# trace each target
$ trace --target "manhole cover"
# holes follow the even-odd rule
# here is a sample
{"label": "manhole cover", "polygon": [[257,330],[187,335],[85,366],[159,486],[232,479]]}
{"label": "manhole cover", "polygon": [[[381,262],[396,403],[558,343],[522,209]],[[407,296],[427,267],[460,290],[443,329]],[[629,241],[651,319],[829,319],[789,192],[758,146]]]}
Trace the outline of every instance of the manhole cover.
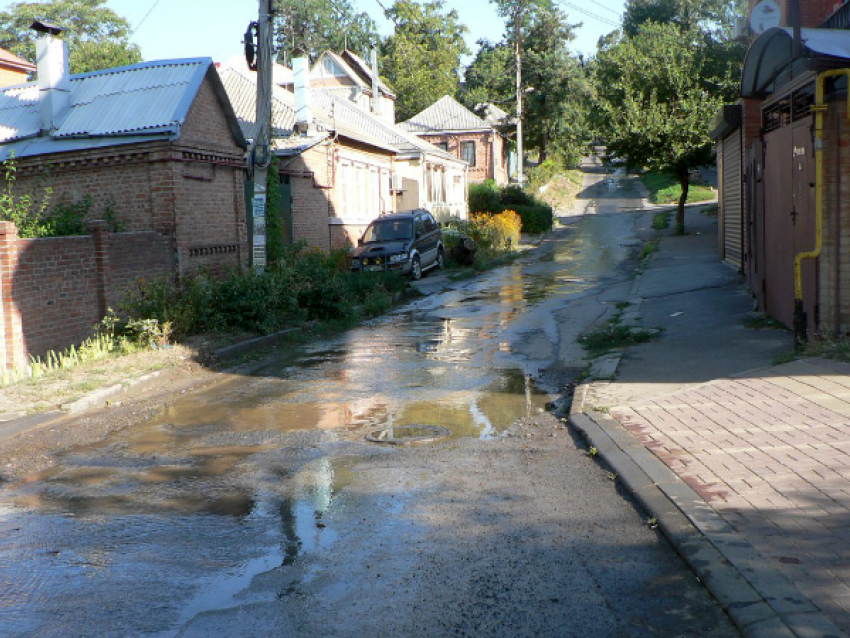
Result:
{"label": "manhole cover", "polygon": [[441,426],[425,425],[410,425],[402,426],[390,427],[374,431],[367,435],[366,439],[371,442],[398,445],[402,445],[418,443],[425,443],[448,437],[452,434],[449,429]]}

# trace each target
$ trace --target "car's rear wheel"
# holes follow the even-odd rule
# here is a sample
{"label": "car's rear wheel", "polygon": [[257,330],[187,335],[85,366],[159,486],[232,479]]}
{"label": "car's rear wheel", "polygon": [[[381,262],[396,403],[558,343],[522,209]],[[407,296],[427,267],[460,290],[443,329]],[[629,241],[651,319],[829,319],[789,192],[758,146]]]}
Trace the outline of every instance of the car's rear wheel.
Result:
{"label": "car's rear wheel", "polygon": [[412,280],[417,280],[421,279],[422,275],[421,263],[419,255],[415,255],[412,261],[411,274]]}

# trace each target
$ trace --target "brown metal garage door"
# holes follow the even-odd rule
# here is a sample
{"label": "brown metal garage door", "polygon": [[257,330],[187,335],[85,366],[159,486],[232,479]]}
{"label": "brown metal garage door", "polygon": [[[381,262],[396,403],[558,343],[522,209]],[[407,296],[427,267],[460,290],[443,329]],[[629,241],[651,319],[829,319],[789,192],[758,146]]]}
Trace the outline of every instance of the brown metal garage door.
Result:
{"label": "brown metal garage door", "polygon": [[722,160],[721,165],[721,198],[723,233],[723,260],[740,268],[742,266],[743,244],[742,182],[741,178],[742,162],[741,133],[740,128],[724,139],[721,143]]}

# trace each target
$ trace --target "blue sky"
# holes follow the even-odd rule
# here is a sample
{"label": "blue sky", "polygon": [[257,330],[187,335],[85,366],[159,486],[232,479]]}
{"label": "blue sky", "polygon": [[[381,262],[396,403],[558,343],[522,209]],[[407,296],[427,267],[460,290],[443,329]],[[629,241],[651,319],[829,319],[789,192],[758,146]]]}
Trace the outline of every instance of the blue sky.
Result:
{"label": "blue sky", "polygon": [[[234,55],[241,55],[242,48],[241,41],[248,23],[258,15],[258,0],[108,0],[107,5],[126,18],[136,30],[133,39],[141,48],[145,60],[190,57],[210,57],[217,61],[223,61]],[[624,0],[558,0],[572,23],[583,22],[584,26],[577,31],[578,38],[571,44],[574,51],[590,54],[594,52],[598,38],[616,28],[611,23],[619,24]],[[503,23],[496,12],[495,6],[488,0],[446,0],[446,6],[457,9],[461,20],[470,30],[467,39],[470,49],[474,51],[477,39],[485,38],[496,41],[500,39],[503,32]],[[382,34],[391,32],[391,24],[384,18],[380,5],[391,6],[391,0],[351,0],[357,8],[368,13],[377,23]],[[13,3],[1,2],[6,7]]]}

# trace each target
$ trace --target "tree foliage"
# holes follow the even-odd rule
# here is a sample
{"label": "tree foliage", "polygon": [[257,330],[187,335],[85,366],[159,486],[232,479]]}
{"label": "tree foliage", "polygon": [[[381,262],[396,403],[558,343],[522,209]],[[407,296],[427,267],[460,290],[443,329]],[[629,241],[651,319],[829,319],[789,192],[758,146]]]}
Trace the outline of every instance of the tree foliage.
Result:
{"label": "tree foliage", "polygon": [[733,87],[735,64],[722,64],[714,41],[698,28],[685,29],[673,23],[662,24],[650,21],[639,27],[635,37],[623,39],[599,53],[596,64],[596,83],[600,98],[598,104],[602,128],[609,150],[625,160],[632,167],[645,167],[674,176],[681,182],[683,193],[677,214],[677,228],[682,231],[684,224],[684,206],[687,196],[689,170],[710,163],[712,154],[707,124],[729,95],[724,95],[724,88]]}
{"label": "tree foliage", "polygon": [[106,6],[106,0],[51,0],[47,2],[20,2],[13,4],[5,11],[0,12],[0,46],[25,59],[35,61],[35,41],[37,34],[29,28],[34,19],[38,19],[56,24],[66,29],[62,37],[68,42],[71,73],[80,73],[141,62],[141,53],[139,47],[130,41],[130,26],[128,21]]}
{"label": "tree foliage", "polygon": [[397,0],[387,12],[387,16],[395,23],[394,33],[385,39],[381,47],[383,75],[397,93],[396,111],[399,121],[408,119],[431,105],[445,95],[457,96],[459,79],[458,72],[461,56],[469,53],[463,37],[467,30],[466,26],[461,24],[456,10],[446,11],[444,0],[431,0],[421,3],[410,0]]}
{"label": "tree foliage", "polygon": [[672,23],[686,30],[699,28],[726,39],[731,38],[735,17],[746,15],[748,10],[748,0],[629,0],[623,18],[623,30],[628,37],[636,36],[640,26],[650,21],[658,23]]}
{"label": "tree foliage", "polygon": [[275,0],[276,45],[279,60],[285,63],[291,61],[293,52],[298,51],[306,52],[313,60],[326,50],[340,52],[346,48],[368,59],[368,53],[372,46],[379,41],[375,22],[364,12],[356,12],[349,0],[337,0],[330,2],[323,0]]}
{"label": "tree foliage", "polygon": [[541,162],[553,151],[569,164],[575,163],[588,136],[589,127],[585,115],[591,90],[580,62],[569,50],[569,42],[573,40],[575,26],[568,23],[566,15],[548,0],[497,0],[498,12],[506,19],[504,39],[496,44],[480,40],[480,49],[465,74],[465,89],[461,99],[471,108],[489,101],[516,115],[516,27],[519,20],[522,55],[522,86],[524,98],[523,118],[525,147],[537,149]]}

